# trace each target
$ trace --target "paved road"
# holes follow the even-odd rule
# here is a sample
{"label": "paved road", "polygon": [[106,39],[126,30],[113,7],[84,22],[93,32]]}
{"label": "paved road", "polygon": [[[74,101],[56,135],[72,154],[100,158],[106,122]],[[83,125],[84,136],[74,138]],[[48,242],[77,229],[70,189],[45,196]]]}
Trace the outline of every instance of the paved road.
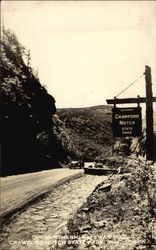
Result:
{"label": "paved road", "polygon": [[52,188],[53,186],[58,184],[58,182],[62,182],[67,179],[79,174],[83,173],[83,170],[73,170],[67,169],[63,168],[65,169],[56,169],[25,174],[6,177],[1,178],[1,217],[2,217],[7,214],[18,209],[33,199],[41,194],[46,192]]}
{"label": "paved road", "polygon": [[62,245],[64,240],[58,241],[58,236],[67,236],[67,223],[69,219],[84,202],[98,184],[103,181],[107,181],[107,176],[101,176],[83,175],[80,177],[65,183],[56,188],[45,196],[41,197],[36,203],[30,205],[24,210],[13,216],[13,217],[8,223],[4,225],[1,236],[1,246],[3,250],[30,250],[28,249],[37,250],[47,250],[58,249],[57,243],[60,242]]}

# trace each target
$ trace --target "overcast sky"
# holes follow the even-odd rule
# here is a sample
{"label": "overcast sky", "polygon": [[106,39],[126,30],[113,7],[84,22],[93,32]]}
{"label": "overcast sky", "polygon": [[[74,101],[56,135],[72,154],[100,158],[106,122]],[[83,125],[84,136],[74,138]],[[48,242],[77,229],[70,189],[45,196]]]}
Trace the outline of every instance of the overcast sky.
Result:
{"label": "overcast sky", "polygon": [[[156,95],[156,1],[2,1],[1,8],[4,24],[8,28],[15,32],[20,42],[28,49],[30,49],[32,59],[31,64],[34,69],[38,70],[41,83],[47,86],[48,92],[53,95],[56,100],[56,107],[82,107],[105,104],[107,98],[112,98],[117,95],[120,91],[139,77],[144,71],[146,64],[152,67],[153,94]],[[120,97],[128,97],[145,96],[145,82],[144,76],[124,93]]]}

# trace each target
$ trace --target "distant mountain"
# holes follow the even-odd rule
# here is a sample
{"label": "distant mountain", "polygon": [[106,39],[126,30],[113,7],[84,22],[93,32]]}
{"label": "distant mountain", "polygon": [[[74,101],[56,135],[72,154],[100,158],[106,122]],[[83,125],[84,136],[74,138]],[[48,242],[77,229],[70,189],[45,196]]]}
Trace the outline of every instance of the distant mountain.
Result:
{"label": "distant mountain", "polygon": [[111,150],[111,146],[113,141],[112,132],[112,116],[111,107],[105,105],[96,106],[83,108],[75,108],[57,109],[57,115],[60,121],[62,121],[62,126],[64,127],[64,131],[69,137],[71,142],[73,142],[75,149],[72,146],[74,152],[71,152],[70,157],[75,158],[81,159],[87,161],[92,161],[103,157]]}
{"label": "distant mountain", "polygon": [[[108,163],[117,165],[119,162],[116,161],[116,157],[119,156],[135,154],[145,155],[146,151],[145,146],[146,148],[145,129],[143,125],[143,137],[135,138],[128,137],[124,138],[113,138],[112,133],[112,107],[104,105],[99,105],[101,106],[97,106],[82,108],[75,108],[57,109],[57,115],[55,115],[55,120],[54,125],[55,123],[60,124],[56,127],[62,130],[58,132],[61,141],[62,141],[67,152],[66,152],[70,159],[81,159],[85,161],[92,161],[96,160],[101,161],[104,163]],[[156,131],[155,120],[154,121],[154,129],[156,133]],[[143,124],[145,125],[145,120],[143,120]],[[57,120],[61,122],[56,122]]]}

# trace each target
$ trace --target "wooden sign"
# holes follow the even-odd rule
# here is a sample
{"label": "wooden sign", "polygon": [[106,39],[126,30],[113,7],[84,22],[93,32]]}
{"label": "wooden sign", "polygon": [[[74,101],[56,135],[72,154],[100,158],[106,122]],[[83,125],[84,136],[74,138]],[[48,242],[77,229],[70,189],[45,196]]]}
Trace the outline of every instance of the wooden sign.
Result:
{"label": "wooden sign", "polygon": [[[151,68],[147,65],[145,65],[145,72],[144,72],[146,84],[146,97],[131,98],[117,99],[115,96],[114,99],[108,99],[106,100],[108,104],[114,104],[113,115],[113,135],[117,137],[128,137],[141,136],[142,132],[141,119],[141,109],[140,107],[136,108],[124,108],[122,109],[116,108],[116,104],[136,103],[136,104],[140,105],[140,103],[146,103],[146,159],[154,162],[156,160],[156,156],[154,152],[155,143],[154,140],[153,114],[153,102],[156,102],[156,97],[153,97],[152,89]],[[122,117],[120,112],[126,112],[122,114],[125,115],[127,111],[127,118]],[[132,118],[131,114],[137,115],[138,116]],[[124,91],[129,87],[133,84],[130,84]],[[129,110],[132,109],[131,111]]]}
{"label": "wooden sign", "polygon": [[142,135],[142,120],[141,111],[141,107],[136,107],[122,108],[118,108],[114,107],[113,109],[113,113],[112,117],[113,121],[113,136],[116,137],[138,137]]}

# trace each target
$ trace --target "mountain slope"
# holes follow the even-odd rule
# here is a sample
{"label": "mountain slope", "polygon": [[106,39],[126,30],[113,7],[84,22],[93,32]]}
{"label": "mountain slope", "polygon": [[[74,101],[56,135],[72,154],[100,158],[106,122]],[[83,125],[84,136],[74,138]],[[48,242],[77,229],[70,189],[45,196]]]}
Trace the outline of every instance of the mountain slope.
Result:
{"label": "mountain slope", "polygon": [[87,161],[92,161],[99,158],[101,156],[106,154],[110,148],[113,140],[112,135],[112,119],[111,108],[102,104],[101,106],[98,106],[86,108],[77,108],[57,109],[57,114],[59,118],[63,123],[66,129],[69,136],[74,143],[77,150],[76,154],[72,156]]}
{"label": "mountain slope", "polygon": [[57,165],[58,159],[58,153],[59,151],[56,138],[53,133],[52,116],[56,113],[55,100],[46,90],[41,84],[38,78],[34,75],[33,70],[30,66],[25,64],[24,59],[26,52],[25,50],[18,41],[15,35],[11,31],[3,29],[1,40],[1,123],[2,131],[1,135],[2,153],[2,167],[1,169],[2,175],[6,175],[34,171],[47,168],[53,165]]}

